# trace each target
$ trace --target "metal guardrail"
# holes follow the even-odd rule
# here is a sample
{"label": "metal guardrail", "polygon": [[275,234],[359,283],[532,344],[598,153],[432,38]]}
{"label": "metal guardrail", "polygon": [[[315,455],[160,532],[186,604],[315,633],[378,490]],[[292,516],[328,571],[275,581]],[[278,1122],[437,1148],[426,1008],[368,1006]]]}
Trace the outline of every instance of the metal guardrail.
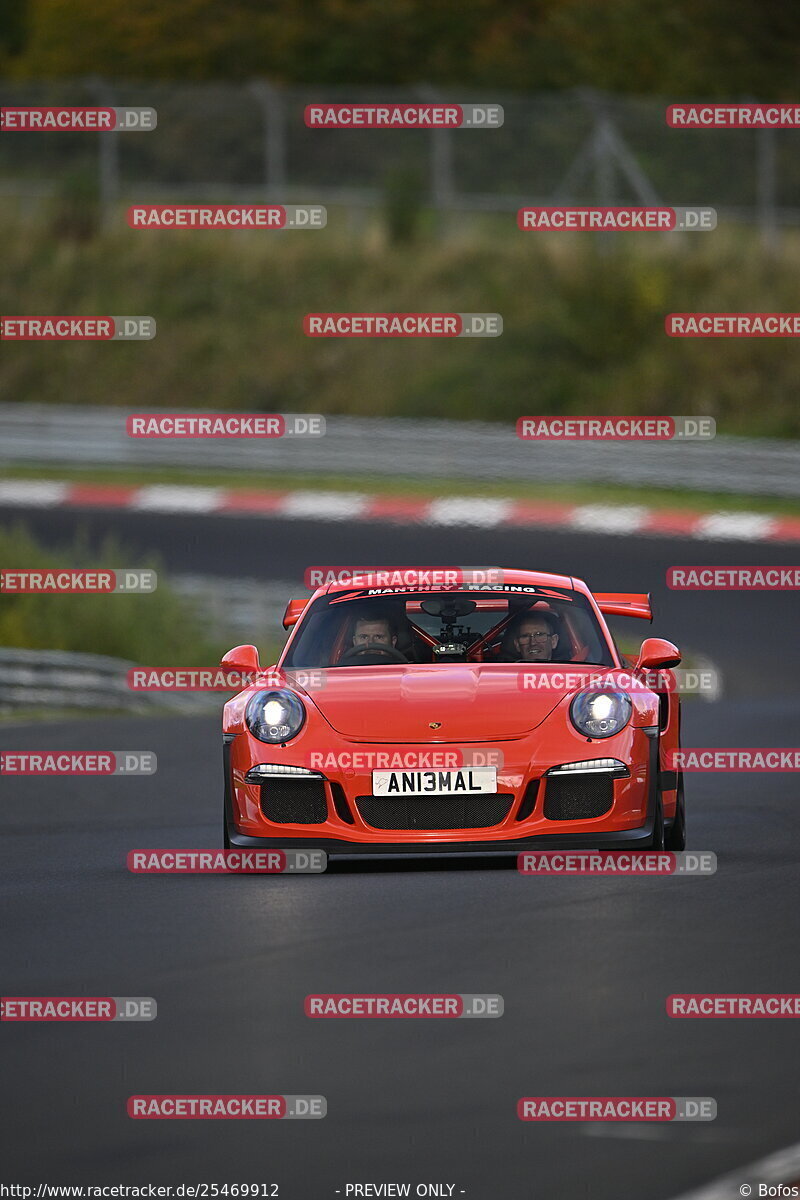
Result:
{"label": "metal guardrail", "polygon": [[478,481],[585,482],[664,487],[782,497],[800,497],[800,441],[719,436],[711,441],[642,443],[604,442],[539,442],[518,440],[512,424],[402,418],[328,417],[326,436],[321,438],[265,439],[148,439],[127,437],[124,423],[130,410],[81,406],[0,403],[0,464],[25,464],[83,466],[217,468],[266,473],[279,472],[314,477],[318,474]]}
{"label": "metal guardrail", "polygon": [[305,587],[302,581],[280,580],[262,580],[248,577],[199,575],[180,572],[169,576],[169,584],[172,590],[192,604],[200,612],[205,630],[211,635],[222,640],[229,637],[231,646],[239,639],[244,643],[257,643],[264,650],[265,646],[283,645],[287,637],[281,621],[290,597],[310,596],[312,591]]}
{"label": "metal guardrail", "polygon": [[[127,685],[127,671],[142,664],[103,655],[50,650],[33,650],[0,647],[0,716],[24,710],[96,710],[148,714],[163,710],[177,715],[218,711],[228,698],[228,693],[133,691]],[[176,574],[170,577],[171,588],[197,606],[207,631],[222,640],[260,643],[263,650],[286,640],[280,619],[290,595],[309,594],[302,584],[288,581],[261,581],[253,579]]]}
{"label": "metal guardrail", "polygon": [[145,714],[166,710],[176,715],[208,712],[220,709],[227,696],[223,693],[180,693],[133,691],[127,685],[127,671],[139,664],[106,656],[58,651],[0,648],[0,716],[21,711],[39,709],[121,711]]}
{"label": "metal guardrail", "polygon": [[[161,711],[178,715],[218,711],[229,697],[227,693],[131,691],[127,685],[127,670],[142,664],[103,655],[49,650],[32,650],[0,647],[0,716],[24,710],[97,710],[146,714]],[[198,607],[207,631],[221,640],[255,642],[264,648],[284,643],[285,635],[281,621],[288,597],[309,594],[301,583],[177,574],[170,577],[171,588]]]}

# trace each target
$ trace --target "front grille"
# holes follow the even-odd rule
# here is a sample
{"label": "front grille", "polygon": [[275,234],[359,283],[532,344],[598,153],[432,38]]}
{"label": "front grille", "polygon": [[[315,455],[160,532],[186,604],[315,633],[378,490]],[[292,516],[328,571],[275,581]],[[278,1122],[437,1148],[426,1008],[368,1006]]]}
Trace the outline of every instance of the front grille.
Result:
{"label": "front grille", "polygon": [[279,823],[316,824],[325,822],[327,818],[327,805],[323,778],[282,777],[275,776],[262,783],[260,791],[260,803],[263,814],[271,821]]}
{"label": "front grille", "polygon": [[544,808],[544,817],[550,820],[575,820],[599,817],[609,811],[613,804],[613,778],[609,775],[597,774],[572,777],[568,775],[547,777],[545,781]]}
{"label": "front grille", "polygon": [[514,796],[507,794],[491,794],[469,795],[459,793],[428,797],[416,796],[377,797],[372,795],[357,797],[356,803],[363,820],[373,828],[400,830],[433,830],[482,828],[497,825],[508,816]]}

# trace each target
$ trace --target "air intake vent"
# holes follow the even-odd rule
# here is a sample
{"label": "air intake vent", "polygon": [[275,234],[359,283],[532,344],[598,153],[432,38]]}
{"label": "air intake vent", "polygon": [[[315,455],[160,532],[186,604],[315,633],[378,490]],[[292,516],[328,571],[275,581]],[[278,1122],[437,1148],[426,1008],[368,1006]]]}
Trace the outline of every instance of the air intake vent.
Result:
{"label": "air intake vent", "polygon": [[279,823],[316,824],[325,822],[327,818],[327,805],[323,778],[285,777],[276,776],[261,784],[260,799],[262,813],[271,821]]}
{"label": "air intake vent", "polygon": [[330,786],[336,812],[337,816],[346,823],[350,824],[354,824],[354,819],[349,807],[344,790],[341,784],[331,780]]}
{"label": "air intake vent", "polygon": [[611,776],[602,774],[577,775],[559,775],[547,777],[545,781],[544,816],[550,820],[578,820],[598,817],[609,811],[613,804],[613,780]]}
{"label": "air intake vent", "polygon": [[540,781],[537,779],[529,782],[516,817],[516,821],[520,821],[528,819],[533,813],[536,803]]}

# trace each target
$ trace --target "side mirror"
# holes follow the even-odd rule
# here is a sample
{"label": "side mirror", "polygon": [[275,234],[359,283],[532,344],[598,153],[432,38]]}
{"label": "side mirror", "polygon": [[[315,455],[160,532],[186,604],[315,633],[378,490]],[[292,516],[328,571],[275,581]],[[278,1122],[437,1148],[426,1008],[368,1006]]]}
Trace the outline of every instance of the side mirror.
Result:
{"label": "side mirror", "polygon": [[681,654],[678,648],[672,643],[664,639],[656,638],[646,638],[641,646],[638,660],[635,665],[636,669],[645,670],[676,667],[681,661]]}
{"label": "side mirror", "polygon": [[253,644],[235,646],[225,654],[220,663],[221,668],[233,671],[238,671],[248,674],[260,672],[260,666],[258,650]]}
{"label": "side mirror", "polygon": [[290,629],[296,624],[308,604],[308,598],[297,598],[295,599],[290,599],[285,610],[282,623],[285,629]]}

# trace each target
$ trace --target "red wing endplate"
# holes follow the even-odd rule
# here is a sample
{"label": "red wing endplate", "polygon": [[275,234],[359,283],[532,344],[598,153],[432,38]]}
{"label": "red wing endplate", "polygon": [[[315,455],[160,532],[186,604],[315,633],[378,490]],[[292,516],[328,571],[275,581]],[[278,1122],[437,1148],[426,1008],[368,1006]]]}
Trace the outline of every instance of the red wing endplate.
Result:
{"label": "red wing endplate", "polygon": [[594,598],[601,612],[607,615],[631,616],[652,622],[653,616],[650,598],[650,594],[620,593],[594,593]]}

